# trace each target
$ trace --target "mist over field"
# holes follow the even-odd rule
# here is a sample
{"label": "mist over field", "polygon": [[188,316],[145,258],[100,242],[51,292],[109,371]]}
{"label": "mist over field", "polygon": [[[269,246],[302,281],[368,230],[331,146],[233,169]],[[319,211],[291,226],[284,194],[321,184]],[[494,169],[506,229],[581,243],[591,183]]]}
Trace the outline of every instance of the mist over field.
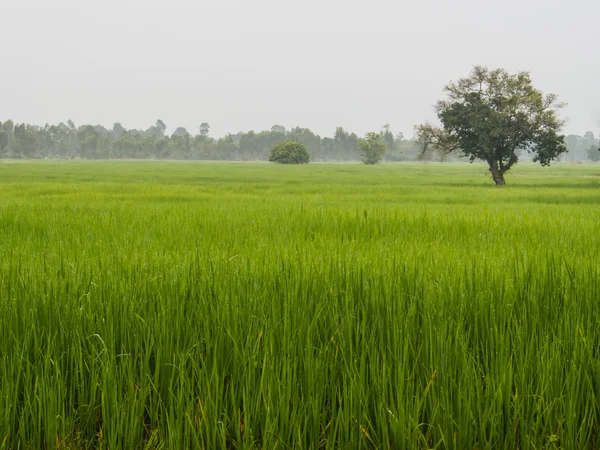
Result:
{"label": "mist over field", "polygon": [[445,84],[464,75],[473,65],[480,64],[513,72],[529,71],[540,91],[555,93],[567,104],[561,113],[569,152],[562,160],[576,161],[594,160],[598,155],[588,153],[600,131],[600,64],[596,55],[598,2],[587,0],[538,2],[534,0],[497,2],[485,5],[485,15],[476,0],[461,0],[450,4],[437,0],[402,5],[389,0],[304,2],[302,8],[272,0],[203,2],[176,0],[167,5],[153,0],[105,1],[98,5],[72,0],[26,0],[3,5],[4,16],[9,18],[0,29],[0,60],[2,71],[0,119],[5,131],[20,124],[33,134],[6,138],[9,144],[0,150],[2,158],[118,158],[267,160],[269,150],[281,137],[281,127],[308,147],[314,161],[359,159],[355,143],[368,132],[380,132],[385,125],[397,143],[388,143],[387,160],[414,160],[418,152],[413,141],[415,124],[437,120],[433,108]]}
{"label": "mist over field", "polygon": [[312,129],[315,134],[331,136],[338,125],[361,136],[389,122],[393,130],[410,138],[413,125],[436,118],[431,107],[438,99],[443,85],[464,75],[475,64],[504,68],[511,72],[529,70],[541,91],[557,93],[567,104],[565,134],[600,133],[600,63],[597,54],[599,3],[593,0],[508,1],[480,3],[474,0],[443,1],[436,0],[402,3],[389,0],[359,1],[353,0],[303,1],[302,6],[273,0],[200,2],[175,0],[167,4],[153,0],[107,0],[99,3],[71,0],[23,0],[2,4],[3,25],[0,29],[0,64],[2,68],[0,119],[37,125],[67,123],[101,125],[110,129],[115,121],[130,129],[145,129],[159,119],[168,125],[169,136],[181,125],[194,134],[201,122],[211,123],[212,137],[268,129],[274,124]]}

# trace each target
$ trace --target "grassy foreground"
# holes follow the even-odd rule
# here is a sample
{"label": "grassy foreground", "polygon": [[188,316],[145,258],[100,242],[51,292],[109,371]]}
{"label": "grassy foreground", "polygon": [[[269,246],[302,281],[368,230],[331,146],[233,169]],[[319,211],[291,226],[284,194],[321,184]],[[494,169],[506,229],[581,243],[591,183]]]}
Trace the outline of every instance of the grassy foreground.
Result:
{"label": "grassy foreground", "polygon": [[291,167],[262,164],[233,164],[142,162],[0,162],[0,448],[207,449],[335,449],[483,449],[600,448],[600,165],[559,165],[547,169],[519,164],[509,176],[507,188],[495,188],[482,165],[402,164],[371,167],[347,164],[326,164]]}

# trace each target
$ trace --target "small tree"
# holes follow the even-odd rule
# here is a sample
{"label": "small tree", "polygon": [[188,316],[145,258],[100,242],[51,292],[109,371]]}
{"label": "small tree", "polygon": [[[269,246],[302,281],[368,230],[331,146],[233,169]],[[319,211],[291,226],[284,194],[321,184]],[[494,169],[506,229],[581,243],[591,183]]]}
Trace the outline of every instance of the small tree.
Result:
{"label": "small tree", "polygon": [[544,95],[533,87],[528,72],[523,72],[513,75],[501,69],[491,70],[477,65],[469,77],[448,84],[445,89],[449,99],[437,102],[436,111],[442,124],[442,128],[428,124],[417,126],[417,138],[422,147],[422,155],[434,150],[443,154],[457,153],[470,158],[471,162],[477,159],[487,162],[494,182],[498,185],[505,185],[504,175],[518,160],[518,154],[522,149],[534,154],[533,160],[545,166],[566,151],[564,136],[559,134],[564,122],[557,117],[557,110],[564,105],[557,102],[557,96],[553,94]]}
{"label": "small tree", "polygon": [[157,138],[161,138],[165,136],[166,129],[167,127],[165,123],[161,120],[159,118],[156,122],[156,128]]}
{"label": "small tree", "polygon": [[368,132],[364,138],[359,139],[358,146],[363,164],[373,165],[380,162],[386,151],[386,144],[383,140],[380,134],[372,132]]}
{"label": "small tree", "polygon": [[270,152],[269,161],[282,164],[307,164],[310,160],[310,155],[307,150],[306,146],[298,142],[282,142],[273,147]]}
{"label": "small tree", "polygon": [[600,148],[596,146],[590,146],[587,152],[588,156],[588,158],[592,161],[596,162],[600,161]]}
{"label": "small tree", "polygon": [[208,135],[210,131],[210,126],[208,123],[204,122],[203,124],[202,122],[199,128],[199,134],[203,136],[208,136]]}

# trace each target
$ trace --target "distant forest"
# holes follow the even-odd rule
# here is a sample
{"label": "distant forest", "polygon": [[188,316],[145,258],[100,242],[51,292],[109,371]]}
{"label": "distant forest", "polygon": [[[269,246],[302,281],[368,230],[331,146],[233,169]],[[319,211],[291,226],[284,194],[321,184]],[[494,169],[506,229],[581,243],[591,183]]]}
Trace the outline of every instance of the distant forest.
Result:
{"label": "distant forest", "polygon": [[[189,160],[266,161],[273,146],[282,141],[297,141],[306,145],[313,161],[356,161],[361,158],[357,147],[359,136],[338,126],[332,137],[322,137],[306,128],[297,127],[288,129],[280,125],[273,125],[270,130],[241,132],[218,138],[210,137],[210,126],[206,123],[201,124],[196,134],[180,126],[170,135],[166,133],[167,126],[160,120],[146,130],[128,129],[116,122],[110,130],[100,125],[83,125],[78,127],[70,120],[65,124],[39,126],[6,120],[0,123],[0,158],[25,159],[164,159]],[[405,138],[402,133],[394,134],[387,124],[379,131],[387,147],[384,159],[390,161],[405,161],[418,160],[420,148],[414,140]],[[565,140],[569,152],[562,156],[561,160],[573,161],[600,160],[599,141],[592,132],[586,132],[583,136],[569,135]]]}

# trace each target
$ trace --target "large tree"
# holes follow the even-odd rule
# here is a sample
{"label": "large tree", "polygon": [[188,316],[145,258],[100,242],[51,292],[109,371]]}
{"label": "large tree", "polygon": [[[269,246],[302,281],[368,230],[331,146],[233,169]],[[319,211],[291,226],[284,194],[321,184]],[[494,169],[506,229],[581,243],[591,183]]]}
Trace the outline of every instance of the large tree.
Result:
{"label": "large tree", "polygon": [[480,160],[487,162],[494,182],[498,185],[505,185],[504,175],[518,160],[520,151],[532,152],[534,161],[547,165],[566,150],[563,136],[560,131],[564,122],[558,116],[556,111],[564,105],[557,101],[557,96],[553,94],[544,95],[533,87],[528,71],[511,75],[502,69],[493,70],[477,65],[469,76],[448,84],[445,88],[448,99],[437,102],[436,109],[437,115],[441,122],[441,127],[430,124],[417,126],[417,138],[421,145],[423,155],[434,150],[443,154],[454,153],[469,157],[471,161]]}

